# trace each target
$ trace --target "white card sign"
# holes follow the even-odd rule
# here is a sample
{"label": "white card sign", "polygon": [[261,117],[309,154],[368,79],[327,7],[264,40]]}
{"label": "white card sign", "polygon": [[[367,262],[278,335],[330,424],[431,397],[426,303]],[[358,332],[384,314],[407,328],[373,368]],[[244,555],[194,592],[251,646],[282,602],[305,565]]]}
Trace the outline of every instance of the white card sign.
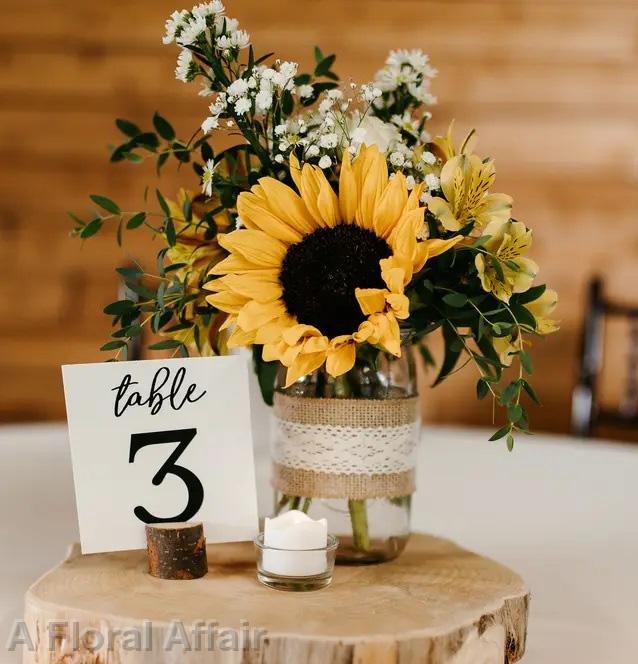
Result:
{"label": "white card sign", "polygon": [[69,365],[62,367],[82,550],[86,553],[145,548],[144,523],[166,521],[203,521],[207,542],[221,542],[253,539],[258,529],[256,489],[251,427],[248,362],[241,356]]}

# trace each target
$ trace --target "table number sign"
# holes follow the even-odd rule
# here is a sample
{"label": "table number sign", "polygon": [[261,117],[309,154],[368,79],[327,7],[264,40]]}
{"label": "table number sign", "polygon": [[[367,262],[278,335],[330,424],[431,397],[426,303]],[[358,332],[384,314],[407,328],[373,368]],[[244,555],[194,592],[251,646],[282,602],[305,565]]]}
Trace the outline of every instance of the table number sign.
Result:
{"label": "table number sign", "polygon": [[145,548],[145,524],[169,521],[203,521],[208,542],[222,542],[252,539],[258,530],[257,505],[250,408],[248,363],[242,356],[67,365],[63,367],[64,384],[82,550],[87,553]]}

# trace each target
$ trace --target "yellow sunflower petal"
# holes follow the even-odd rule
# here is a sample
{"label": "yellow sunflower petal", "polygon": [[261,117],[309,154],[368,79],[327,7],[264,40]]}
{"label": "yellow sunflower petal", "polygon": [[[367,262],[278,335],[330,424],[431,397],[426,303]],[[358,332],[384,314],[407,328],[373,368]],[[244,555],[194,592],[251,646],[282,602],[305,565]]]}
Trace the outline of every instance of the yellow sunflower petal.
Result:
{"label": "yellow sunflower petal", "polygon": [[248,299],[236,293],[229,291],[225,291],[206,296],[206,301],[214,307],[227,313],[238,314],[247,303]]}
{"label": "yellow sunflower petal", "polygon": [[252,345],[255,341],[255,331],[247,332],[243,331],[238,325],[232,333],[228,339],[227,344],[229,348],[240,347]]}
{"label": "yellow sunflower petal", "polygon": [[318,226],[329,227],[334,227],[340,219],[340,214],[337,196],[320,168],[309,164],[304,164],[301,173],[300,189],[303,201]]}
{"label": "yellow sunflower petal", "polygon": [[284,330],[296,324],[293,318],[286,314],[260,327],[256,333],[256,343],[261,344],[270,344],[282,339],[282,335]]}
{"label": "yellow sunflower petal", "polygon": [[373,332],[368,339],[370,343],[382,345],[386,350],[397,357],[401,355],[400,342],[400,330],[396,319],[392,313],[386,313],[373,314],[368,320],[373,326]]}
{"label": "yellow sunflower petal", "polygon": [[301,351],[302,347],[301,344],[291,347],[282,340],[264,344],[262,352],[262,358],[266,361],[278,361],[285,366],[290,366],[295,360]]}
{"label": "yellow sunflower petal", "polygon": [[368,288],[369,289],[355,288],[355,295],[360,307],[362,312],[367,315],[384,311],[385,307],[385,295],[386,291],[382,289],[378,289]]}
{"label": "yellow sunflower petal", "polygon": [[318,199],[318,205],[320,213],[325,224],[329,227],[333,227],[341,221],[341,217],[338,198],[329,182],[322,173],[322,178],[320,181],[320,189]]}
{"label": "yellow sunflower petal", "polygon": [[344,151],[340,174],[339,185],[339,204],[342,220],[348,224],[354,221],[358,204],[358,198],[356,178],[352,168],[350,152],[347,148]]}
{"label": "yellow sunflower petal", "polygon": [[394,229],[402,216],[408,200],[407,190],[405,176],[401,173],[397,173],[383,191],[377,204],[374,214],[374,229],[377,235],[383,238],[387,238]]}
{"label": "yellow sunflower petal", "polygon": [[325,351],[329,348],[329,342],[326,336],[312,336],[303,341],[303,346],[302,353],[313,353]]}
{"label": "yellow sunflower petal", "polygon": [[357,187],[359,194],[359,202],[356,217],[357,222],[361,227],[374,230],[374,212],[379,199],[388,182],[388,174],[386,160],[375,145],[367,147],[362,145],[360,153],[354,164],[355,175],[357,179]]}
{"label": "yellow sunflower petal", "polygon": [[272,213],[268,207],[264,205],[263,199],[251,192],[242,192],[238,198],[237,205],[238,213],[247,228],[252,229],[260,230],[277,239],[287,243],[296,243],[302,239],[303,233]]}
{"label": "yellow sunflower petal", "polygon": [[282,288],[278,278],[278,272],[274,270],[256,270],[242,274],[230,274],[210,282],[219,288],[221,282],[223,282],[222,288],[231,290],[235,293],[248,299],[253,299],[262,302],[269,302],[279,299],[282,294]]}
{"label": "yellow sunflower petal", "polygon": [[238,253],[252,263],[262,267],[279,267],[287,251],[286,245],[265,233],[257,230],[242,229],[226,234],[218,235],[219,244],[232,253]]}
{"label": "yellow sunflower petal", "polygon": [[446,252],[464,239],[463,235],[458,235],[446,240],[440,239],[430,239],[423,242],[422,244],[426,245],[428,250],[428,256],[431,258]]}
{"label": "yellow sunflower petal", "polygon": [[242,256],[238,254],[232,254],[212,267],[209,272],[209,275],[220,275],[264,269],[264,266],[255,264]]}
{"label": "yellow sunflower petal", "polygon": [[386,295],[386,299],[396,317],[403,320],[408,318],[410,313],[409,308],[409,300],[407,296],[402,293],[390,293]]}
{"label": "yellow sunflower petal", "polygon": [[316,327],[305,324],[297,324],[284,331],[283,336],[284,341],[291,346],[299,342],[303,337],[316,336],[322,336],[322,334]]}
{"label": "yellow sunflower petal", "polygon": [[237,323],[243,330],[248,331],[256,330],[260,327],[285,314],[286,311],[282,301],[278,300],[272,302],[262,303],[251,299],[242,309],[238,315]]}
{"label": "yellow sunflower petal", "polygon": [[319,196],[320,188],[320,183],[319,179],[321,175],[318,168],[306,163],[301,170],[299,191],[302,199],[316,226],[319,227],[325,225],[320,212],[317,200]]}
{"label": "yellow sunflower petal", "polygon": [[403,211],[404,214],[419,207],[420,205],[420,201],[425,185],[426,184],[422,182],[415,185],[415,186],[411,191],[406,202],[405,207]]}
{"label": "yellow sunflower petal", "polygon": [[326,351],[321,352],[305,354],[300,353],[287,370],[285,387],[289,387],[300,378],[311,373],[319,368],[326,361]]}
{"label": "yellow sunflower petal", "polygon": [[259,179],[259,187],[253,187],[252,192],[263,197],[273,214],[295,228],[305,233],[311,232],[316,228],[316,224],[305,205],[301,197],[294,192],[291,188],[271,177],[267,177]]}
{"label": "yellow sunflower petal", "polygon": [[326,370],[331,376],[336,377],[348,372],[354,366],[356,355],[356,346],[350,334],[334,338],[328,351],[326,362]]}
{"label": "yellow sunflower petal", "polygon": [[284,341],[278,340],[279,341],[268,342],[264,342],[262,350],[262,359],[267,362],[280,361],[280,357],[284,350],[287,346]]}
{"label": "yellow sunflower petal", "polygon": [[293,180],[298,191],[301,191],[301,167],[299,161],[294,152],[291,152],[289,161],[290,173]]}
{"label": "yellow sunflower petal", "polygon": [[391,293],[403,293],[403,287],[405,283],[405,271],[399,267],[389,267],[391,268],[382,269],[382,277]]}

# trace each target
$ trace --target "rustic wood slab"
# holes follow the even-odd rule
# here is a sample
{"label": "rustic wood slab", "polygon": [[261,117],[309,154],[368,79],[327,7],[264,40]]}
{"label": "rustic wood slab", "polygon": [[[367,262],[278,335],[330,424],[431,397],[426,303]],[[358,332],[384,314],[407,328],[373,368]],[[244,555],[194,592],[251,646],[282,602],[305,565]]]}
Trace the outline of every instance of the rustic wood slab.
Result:
{"label": "rustic wood slab", "polygon": [[[145,551],[81,555],[76,545],[67,560],[33,585],[26,595],[26,619],[31,635],[37,635],[36,652],[26,653],[24,662],[113,664],[143,662],[163,664],[200,662],[250,664],[506,664],[520,660],[525,648],[529,593],[520,577],[502,565],[462,549],[450,541],[416,534],[398,560],[380,565],[336,568],[332,586],[316,592],[288,593],[262,587],[256,579],[253,544],[245,543],[208,546],[209,573],[204,578],[180,582],[161,580],[148,575]],[[199,638],[204,650],[197,649],[194,625],[201,621],[218,625],[217,640]],[[73,643],[73,623],[77,620],[79,631],[96,630],[89,638]],[[55,628],[51,654],[48,625],[55,620],[69,623]],[[135,632],[143,635],[142,647],[153,652],[136,652]],[[164,649],[169,639],[173,650]],[[179,620],[183,631],[173,621]]]}

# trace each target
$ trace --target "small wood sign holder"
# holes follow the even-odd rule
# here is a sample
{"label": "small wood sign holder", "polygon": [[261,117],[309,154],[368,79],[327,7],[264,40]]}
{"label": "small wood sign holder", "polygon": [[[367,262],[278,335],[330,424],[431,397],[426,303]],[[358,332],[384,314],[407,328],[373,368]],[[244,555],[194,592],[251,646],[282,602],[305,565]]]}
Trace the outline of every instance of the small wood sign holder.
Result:
{"label": "small wood sign holder", "polygon": [[158,578],[170,580],[187,580],[201,578],[208,572],[206,545],[202,523],[158,523],[146,525],[148,564],[149,573]]}
{"label": "small wood sign holder", "polygon": [[[146,552],[134,551],[82,556],[75,546],[67,560],[33,585],[26,595],[26,624],[36,641],[36,652],[25,652],[24,663],[81,661],[118,663],[191,664],[199,663],[278,664],[510,664],[521,659],[525,649],[529,593],[520,577],[500,564],[467,551],[444,539],[414,534],[400,558],[385,564],[336,568],[332,586],[316,592],[290,593],[268,589],[256,581],[255,556],[252,543],[214,545],[207,548],[211,574],[184,583],[167,583],[148,574]],[[239,632],[246,623],[262,637],[248,639],[235,653],[210,650],[165,651],[161,648],[174,621],[178,619],[188,635],[202,619]],[[55,621],[102,633],[105,641],[110,634],[149,622],[153,653],[125,650],[122,636],[115,638],[110,653],[99,651],[94,638],[90,645],[74,645],[69,632],[57,635],[57,653],[50,653],[47,626]]]}

